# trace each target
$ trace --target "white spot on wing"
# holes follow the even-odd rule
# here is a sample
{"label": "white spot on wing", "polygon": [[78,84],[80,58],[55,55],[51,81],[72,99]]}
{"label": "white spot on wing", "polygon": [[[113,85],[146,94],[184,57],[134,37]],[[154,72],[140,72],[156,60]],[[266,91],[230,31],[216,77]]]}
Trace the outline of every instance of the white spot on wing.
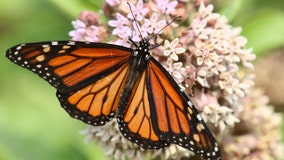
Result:
{"label": "white spot on wing", "polygon": [[15,49],[18,50],[19,50],[23,47],[21,46],[19,46]]}
{"label": "white spot on wing", "polygon": [[47,44],[42,45],[43,48],[46,48],[50,46]]}
{"label": "white spot on wing", "polygon": [[200,114],[197,114],[197,117],[199,121],[202,121],[202,116],[201,118]]}
{"label": "white spot on wing", "polygon": [[58,45],[58,42],[56,41],[51,42],[52,45]]}
{"label": "white spot on wing", "polygon": [[219,150],[217,146],[215,148],[214,146],[214,151],[218,152],[217,151]]}
{"label": "white spot on wing", "polygon": [[66,44],[71,45],[75,45],[75,42],[74,41],[70,41]]}
{"label": "white spot on wing", "polygon": [[190,107],[192,108],[193,105],[191,101],[189,101],[187,102]]}

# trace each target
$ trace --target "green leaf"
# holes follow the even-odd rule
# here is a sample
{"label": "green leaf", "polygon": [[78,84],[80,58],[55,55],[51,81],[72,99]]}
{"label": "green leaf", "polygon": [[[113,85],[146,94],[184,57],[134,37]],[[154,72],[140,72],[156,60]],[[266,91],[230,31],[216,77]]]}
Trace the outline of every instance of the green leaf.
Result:
{"label": "green leaf", "polygon": [[79,14],[82,10],[97,11],[102,8],[102,0],[95,0],[97,1],[89,0],[54,0],[49,0],[52,2],[62,10],[66,13],[74,18],[78,17]]}
{"label": "green leaf", "polygon": [[225,15],[229,21],[229,22],[233,20],[239,13],[242,8],[243,2],[243,0],[233,0],[229,2],[228,3],[225,8],[224,6],[223,8],[220,12],[221,15]]}
{"label": "green leaf", "polygon": [[264,9],[266,10],[262,10],[256,14],[252,17],[252,21],[243,26],[243,30],[242,35],[244,35],[248,40],[247,46],[249,47],[253,47],[256,54],[260,55],[268,51],[279,47],[284,46],[284,12],[280,10],[270,9]]}

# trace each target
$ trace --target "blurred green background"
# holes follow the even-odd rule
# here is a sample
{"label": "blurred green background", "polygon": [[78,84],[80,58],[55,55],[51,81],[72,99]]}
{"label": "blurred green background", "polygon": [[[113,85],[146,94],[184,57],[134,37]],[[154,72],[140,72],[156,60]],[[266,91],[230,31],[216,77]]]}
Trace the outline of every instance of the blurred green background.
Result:
{"label": "blurred green background", "polygon": [[[98,10],[100,5],[100,1],[90,0],[26,0],[19,1],[15,0],[2,1],[0,7],[0,105],[0,160],[41,160],[78,159],[82,160],[99,159],[104,159],[104,154],[102,150],[93,143],[84,143],[84,136],[80,135],[79,131],[87,127],[86,125],[77,120],[70,118],[66,112],[61,108],[55,94],[56,90],[47,83],[31,72],[15,65],[5,58],[4,53],[8,48],[20,43],[40,41],[57,40],[69,40],[68,32],[73,29],[71,25],[71,21],[76,19],[82,9],[93,10]],[[263,0],[227,0],[224,4],[224,0],[215,0],[216,11],[228,16],[231,23],[235,26],[242,26],[244,30],[242,34],[248,38],[248,46],[254,48],[254,52],[262,58],[273,50],[283,48],[284,44],[284,1],[274,0],[269,1]]]}
{"label": "blurred green background", "polygon": [[86,144],[84,141],[85,136],[80,135],[79,131],[88,127],[79,121],[69,117],[67,113],[62,109],[55,95],[56,90],[47,83],[31,72],[15,65],[5,58],[4,53],[8,48],[20,43],[41,41],[58,40],[69,40],[68,32],[73,29],[71,21],[76,19],[82,9],[96,10],[98,8],[90,1],[76,1],[72,0],[68,1],[28,0],[19,1],[15,0],[1,1],[0,10],[0,71],[0,160],[59,160],[63,159],[76,160],[104,159],[104,153],[91,142]]}

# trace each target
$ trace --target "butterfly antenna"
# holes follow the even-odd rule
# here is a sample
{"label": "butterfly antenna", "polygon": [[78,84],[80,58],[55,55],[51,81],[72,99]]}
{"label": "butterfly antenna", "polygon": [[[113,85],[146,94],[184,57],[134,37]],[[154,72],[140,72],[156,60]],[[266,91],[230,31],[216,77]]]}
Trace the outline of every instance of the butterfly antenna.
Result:
{"label": "butterfly antenna", "polygon": [[136,19],[136,17],[135,17],[130,4],[128,1],[127,3],[130,9],[130,11],[132,15],[136,26],[140,35],[141,40],[143,38],[142,34],[138,25],[138,21]]}
{"label": "butterfly antenna", "polygon": [[170,22],[162,28],[148,39],[149,42],[152,38],[157,37],[158,34],[163,30],[170,25],[175,21],[181,18],[181,16],[177,16],[179,17],[176,17]]}

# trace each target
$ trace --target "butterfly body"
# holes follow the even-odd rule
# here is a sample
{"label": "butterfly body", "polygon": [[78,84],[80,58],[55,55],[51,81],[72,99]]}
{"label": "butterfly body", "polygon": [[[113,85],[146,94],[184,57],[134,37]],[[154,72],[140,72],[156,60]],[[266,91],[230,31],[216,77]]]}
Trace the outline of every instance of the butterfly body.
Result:
{"label": "butterfly body", "polygon": [[143,39],[138,45],[134,44],[135,49],[128,48],[116,45],[101,43],[91,43],[67,41],[45,42],[24,44],[13,47],[7,51],[6,56],[13,62],[32,71],[48,82],[57,89],[57,96],[61,105],[71,116],[91,125],[100,126],[105,124],[115,117],[118,123],[122,135],[130,141],[137,144],[141,147],[147,149],[158,149],[168,146],[173,143],[190,150],[207,159],[220,159],[220,150],[214,138],[199,114],[187,96],[180,89],[178,85],[165,69],[150,55],[149,51],[150,45],[148,39]]}

